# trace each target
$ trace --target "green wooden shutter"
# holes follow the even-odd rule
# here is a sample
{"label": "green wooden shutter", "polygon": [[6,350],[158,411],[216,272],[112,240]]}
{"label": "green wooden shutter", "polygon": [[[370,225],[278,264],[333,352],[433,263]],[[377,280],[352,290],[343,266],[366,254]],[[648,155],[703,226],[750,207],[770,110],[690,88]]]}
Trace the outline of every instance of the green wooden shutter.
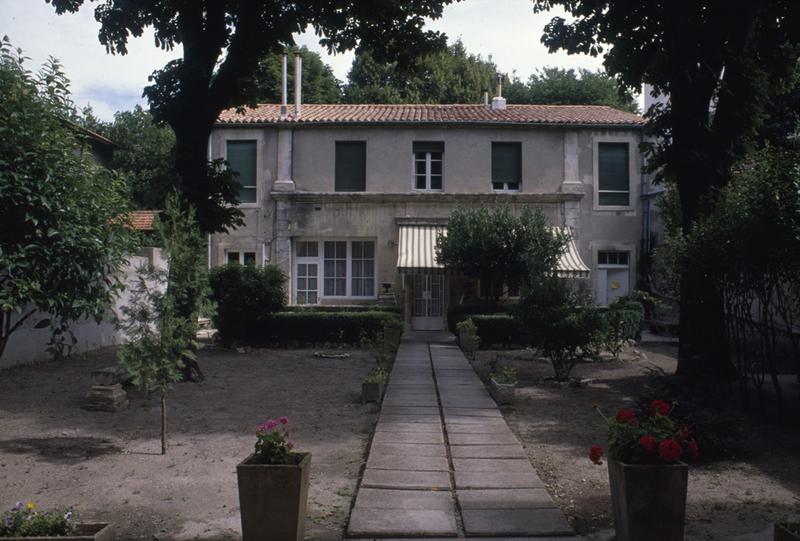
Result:
{"label": "green wooden shutter", "polygon": [[242,203],[249,203],[256,202],[256,152],[257,146],[255,141],[245,140],[247,141],[227,141],[227,159],[230,169],[239,174],[236,178],[240,185],[238,192],[238,200]]}
{"label": "green wooden shutter", "polygon": [[629,205],[630,178],[629,173],[629,143],[598,143],[598,179],[599,205],[616,205],[625,206]]}
{"label": "green wooden shutter", "polygon": [[492,182],[519,182],[522,180],[521,169],[521,143],[504,143],[492,142]]}
{"label": "green wooden shutter", "polygon": [[365,191],[366,185],[366,143],[363,141],[337,141],[335,145],[335,191]]}

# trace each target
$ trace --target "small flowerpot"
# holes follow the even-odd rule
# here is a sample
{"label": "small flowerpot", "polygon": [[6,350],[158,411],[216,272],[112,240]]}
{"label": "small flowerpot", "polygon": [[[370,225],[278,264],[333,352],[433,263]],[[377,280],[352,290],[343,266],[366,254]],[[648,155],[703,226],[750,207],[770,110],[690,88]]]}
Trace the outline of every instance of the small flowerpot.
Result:
{"label": "small flowerpot", "polygon": [[398,327],[393,327],[385,326],[383,330],[384,339],[385,343],[390,345],[394,348],[398,347],[400,343],[402,335],[402,328]]}
{"label": "small flowerpot", "polygon": [[608,459],[609,478],[617,541],[683,541],[686,506],[688,475],[688,466],[682,463],[659,465],[638,465],[622,463],[613,459]]}
{"label": "small flowerpot", "polygon": [[470,353],[474,352],[477,348],[476,347],[475,334],[471,332],[459,331],[459,344],[461,348],[464,352]]}
{"label": "small flowerpot", "polygon": [[490,394],[498,405],[513,405],[514,401],[514,394],[515,384],[503,384],[497,383],[494,379],[490,379],[489,382],[490,383],[489,388]]}
{"label": "small flowerpot", "polygon": [[24,537],[3,537],[4,541],[115,541],[114,525],[110,523],[82,523],[77,525],[75,534],[64,536],[46,536]]}
{"label": "small flowerpot", "polygon": [[384,382],[362,382],[362,403],[373,402],[381,403],[384,389]]}
{"label": "small flowerpot", "polygon": [[259,456],[255,454],[251,455],[237,466],[237,473],[243,541],[303,541],[304,533],[311,458],[311,453],[296,453],[297,463],[282,465],[259,463]]}
{"label": "small flowerpot", "polygon": [[800,532],[800,523],[779,523],[774,525],[774,541],[800,541],[800,533],[793,533],[796,532]]}

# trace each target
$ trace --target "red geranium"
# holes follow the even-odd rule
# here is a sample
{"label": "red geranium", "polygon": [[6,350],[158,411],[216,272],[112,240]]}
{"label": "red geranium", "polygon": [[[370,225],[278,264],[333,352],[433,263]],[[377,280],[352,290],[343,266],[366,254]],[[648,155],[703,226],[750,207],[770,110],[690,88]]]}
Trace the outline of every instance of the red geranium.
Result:
{"label": "red geranium", "polygon": [[656,399],[651,402],[651,415],[658,415],[665,416],[669,414],[671,408],[670,404],[665,401]]}
{"label": "red geranium", "polygon": [[699,448],[695,440],[692,439],[687,442],[686,447],[688,452],[692,459],[697,459],[699,455]]}
{"label": "red geranium", "polygon": [[657,441],[655,437],[648,435],[644,435],[639,438],[639,443],[648,453],[652,453],[654,451]]}
{"label": "red geranium", "polygon": [[635,425],[637,421],[636,417],[633,411],[629,409],[622,409],[617,412],[616,417],[616,421],[621,423],[625,423],[631,425]]}
{"label": "red geranium", "polygon": [[599,465],[603,463],[600,459],[603,455],[603,448],[598,445],[594,445],[590,447],[589,453],[589,457],[592,462]]}
{"label": "red geranium", "polygon": [[673,439],[669,438],[661,442],[658,449],[659,455],[664,462],[669,463],[674,463],[681,457],[683,450],[680,444]]}

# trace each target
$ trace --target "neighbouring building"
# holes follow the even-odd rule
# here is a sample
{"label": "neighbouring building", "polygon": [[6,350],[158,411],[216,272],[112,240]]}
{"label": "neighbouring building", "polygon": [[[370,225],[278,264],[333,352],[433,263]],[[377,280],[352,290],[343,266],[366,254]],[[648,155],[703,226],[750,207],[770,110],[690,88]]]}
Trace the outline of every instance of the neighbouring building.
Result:
{"label": "neighbouring building", "polygon": [[587,278],[598,303],[604,304],[634,288],[643,231],[642,197],[646,190],[639,147],[645,122],[640,116],[604,106],[507,105],[500,96],[476,105],[334,105],[302,104],[297,89],[295,105],[265,104],[241,112],[226,110],[219,118],[209,142],[210,158],[223,158],[239,173],[241,205],[246,225],[226,234],[213,235],[209,241],[209,265],[230,263],[277,264],[289,275],[290,304],[370,304],[391,296],[406,307],[406,319],[413,328],[441,328],[447,305],[460,302],[476,286],[446,272],[435,260],[434,247],[437,231],[445,230],[448,217],[456,207],[508,205],[517,212],[526,207],[540,208],[554,226],[568,227],[574,240],[560,263],[560,271]]}

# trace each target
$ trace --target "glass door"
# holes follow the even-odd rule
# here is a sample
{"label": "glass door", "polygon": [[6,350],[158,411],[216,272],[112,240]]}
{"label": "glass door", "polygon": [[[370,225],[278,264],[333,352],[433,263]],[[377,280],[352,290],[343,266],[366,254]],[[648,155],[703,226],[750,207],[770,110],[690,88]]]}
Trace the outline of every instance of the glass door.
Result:
{"label": "glass door", "polygon": [[444,328],[443,314],[444,310],[444,276],[440,274],[419,274],[413,276],[413,296],[412,329],[419,330],[440,330]]}

